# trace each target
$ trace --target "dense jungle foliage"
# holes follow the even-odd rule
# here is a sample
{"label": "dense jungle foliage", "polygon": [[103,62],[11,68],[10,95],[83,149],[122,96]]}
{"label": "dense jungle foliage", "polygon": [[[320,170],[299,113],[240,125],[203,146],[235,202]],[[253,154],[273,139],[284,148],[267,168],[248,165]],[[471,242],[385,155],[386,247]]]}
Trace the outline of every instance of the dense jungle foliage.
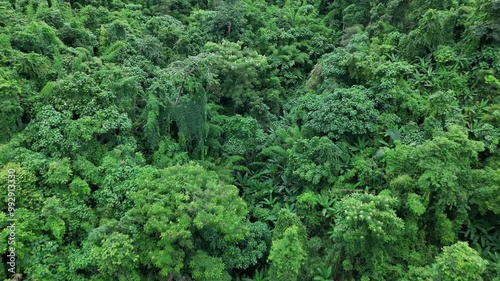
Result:
{"label": "dense jungle foliage", "polygon": [[[0,2],[0,173],[2,206],[0,232],[0,280],[115,280],[224,281],[431,280],[454,281],[500,280],[500,0],[210,0],[4,0]],[[15,196],[15,244],[11,242],[9,198]],[[7,193],[11,172],[15,171],[15,193]],[[16,255],[15,275],[8,264],[13,247]]]}

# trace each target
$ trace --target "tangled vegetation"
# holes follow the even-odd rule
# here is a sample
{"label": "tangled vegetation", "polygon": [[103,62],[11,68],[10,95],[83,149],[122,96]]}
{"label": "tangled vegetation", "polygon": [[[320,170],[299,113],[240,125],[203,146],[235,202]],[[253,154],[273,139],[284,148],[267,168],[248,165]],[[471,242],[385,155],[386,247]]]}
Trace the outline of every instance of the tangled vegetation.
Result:
{"label": "tangled vegetation", "polygon": [[[500,0],[272,0],[6,0],[0,2],[0,180],[3,186],[16,186],[14,193],[1,189],[0,280],[81,280],[258,281],[444,280],[455,281],[500,280]],[[15,251],[15,271],[8,263]],[[15,233],[8,218],[15,214]],[[15,207],[7,205],[15,196]]]}

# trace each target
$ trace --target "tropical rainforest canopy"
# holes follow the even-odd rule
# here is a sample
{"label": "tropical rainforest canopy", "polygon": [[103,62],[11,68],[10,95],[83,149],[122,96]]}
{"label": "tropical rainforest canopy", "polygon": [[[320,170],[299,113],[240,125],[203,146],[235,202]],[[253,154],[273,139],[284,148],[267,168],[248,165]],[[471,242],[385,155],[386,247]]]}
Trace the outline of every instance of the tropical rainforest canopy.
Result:
{"label": "tropical rainforest canopy", "polygon": [[441,280],[446,281],[500,280],[500,0],[206,0],[3,0],[0,4],[0,173],[2,206],[0,233],[0,279],[96,281],[176,280],[213,281]]}

